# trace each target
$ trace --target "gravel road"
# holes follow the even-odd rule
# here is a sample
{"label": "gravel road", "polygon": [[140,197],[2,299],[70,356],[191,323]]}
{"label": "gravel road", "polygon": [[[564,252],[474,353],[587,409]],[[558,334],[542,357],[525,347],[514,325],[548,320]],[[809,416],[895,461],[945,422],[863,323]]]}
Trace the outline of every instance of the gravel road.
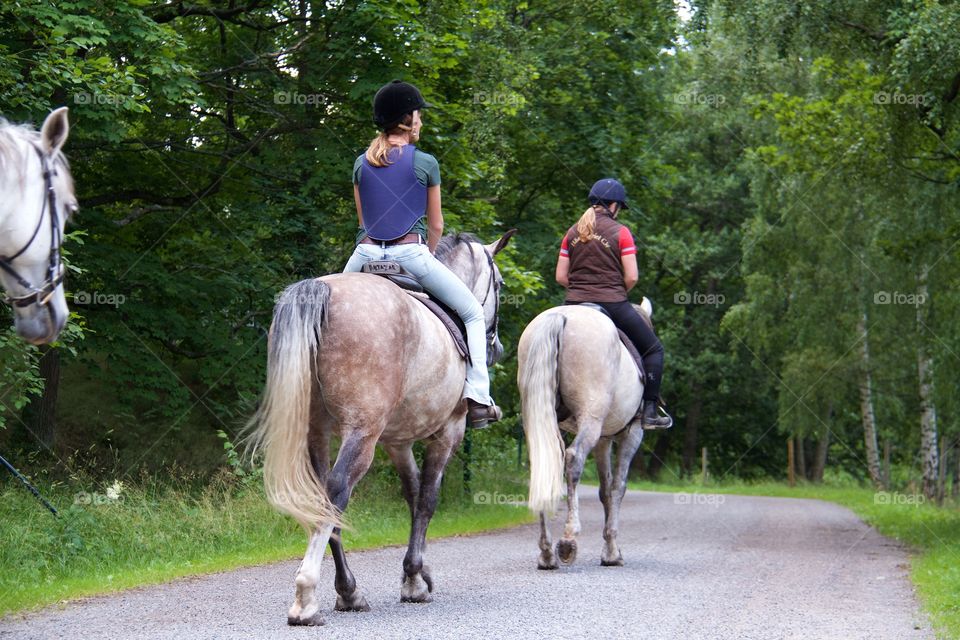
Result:
{"label": "gravel road", "polygon": [[[290,628],[285,623],[298,561],[249,568],[84,600],[0,621],[0,638],[194,639],[281,638],[285,640],[343,638],[781,638],[894,639],[933,638],[928,620],[921,612],[907,576],[908,554],[839,506],[821,501],[757,497],[629,492],[624,501],[620,542],[626,563],[622,568],[600,567],[602,511],[593,488],[581,489],[583,526],[576,563],[555,571],[537,571],[537,529],[531,525],[491,534],[433,541],[426,556],[436,582],[432,604],[400,604],[399,593],[403,547],[348,554],[354,571],[373,610],[366,613],[334,613],[333,565],[325,560],[322,598],[329,602],[326,627]],[[555,519],[553,533],[559,536],[561,522]]]}

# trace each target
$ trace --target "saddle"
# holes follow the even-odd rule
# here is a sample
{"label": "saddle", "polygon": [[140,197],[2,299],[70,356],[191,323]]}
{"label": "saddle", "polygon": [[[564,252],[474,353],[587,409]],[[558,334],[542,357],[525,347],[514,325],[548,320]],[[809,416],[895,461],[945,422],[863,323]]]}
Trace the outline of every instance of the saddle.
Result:
{"label": "saddle", "polygon": [[412,297],[418,301],[438,318],[451,336],[461,357],[469,361],[470,356],[466,340],[466,331],[465,326],[458,314],[441,302],[431,297],[423,289],[419,282],[397,262],[383,260],[366,262],[361,268],[361,272],[385,277],[403,289]]}

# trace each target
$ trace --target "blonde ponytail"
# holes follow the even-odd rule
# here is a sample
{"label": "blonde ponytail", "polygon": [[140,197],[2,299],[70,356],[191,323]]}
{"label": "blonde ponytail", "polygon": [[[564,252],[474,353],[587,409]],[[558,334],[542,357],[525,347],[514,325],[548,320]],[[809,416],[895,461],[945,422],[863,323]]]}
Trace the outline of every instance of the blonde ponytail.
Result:
{"label": "blonde ponytail", "polygon": [[587,242],[594,233],[596,225],[596,214],[594,206],[588,207],[579,220],[576,226],[580,242]]}
{"label": "blonde ponytail", "polygon": [[377,137],[372,140],[365,154],[367,160],[373,167],[384,167],[391,164],[388,155],[392,147],[389,141],[389,136],[404,132],[411,131],[412,115],[408,115],[404,117],[403,121],[387,131],[380,132]]}

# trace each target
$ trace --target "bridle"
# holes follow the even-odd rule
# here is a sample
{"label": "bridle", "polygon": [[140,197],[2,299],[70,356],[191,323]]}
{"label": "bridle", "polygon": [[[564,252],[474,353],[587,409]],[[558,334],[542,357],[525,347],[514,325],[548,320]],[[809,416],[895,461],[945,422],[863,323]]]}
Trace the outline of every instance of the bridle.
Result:
{"label": "bridle", "polygon": [[485,308],[488,299],[491,291],[495,293],[495,307],[492,325],[486,328],[486,341],[488,350],[492,347],[497,339],[498,333],[500,299],[499,292],[500,284],[496,277],[496,269],[492,255],[484,248],[484,255],[486,256],[490,273],[490,280],[487,286],[485,294],[480,307]]}
{"label": "bridle", "polygon": [[[34,145],[35,152],[39,155],[43,172],[45,195],[37,224],[30,238],[22,248],[11,256],[0,256],[0,268],[11,276],[18,284],[30,293],[18,296],[4,295],[4,301],[18,308],[24,308],[35,304],[40,307],[47,306],[57,288],[64,281],[65,271],[60,260],[60,251],[61,235],[59,214],[56,204],[56,194],[53,184],[53,177],[57,174],[55,168],[51,169],[49,157]],[[40,287],[35,287],[13,267],[13,262],[29,248],[37,238],[42,227],[44,212],[49,209],[51,234],[49,258],[46,278]],[[52,314],[52,309],[48,308]]]}

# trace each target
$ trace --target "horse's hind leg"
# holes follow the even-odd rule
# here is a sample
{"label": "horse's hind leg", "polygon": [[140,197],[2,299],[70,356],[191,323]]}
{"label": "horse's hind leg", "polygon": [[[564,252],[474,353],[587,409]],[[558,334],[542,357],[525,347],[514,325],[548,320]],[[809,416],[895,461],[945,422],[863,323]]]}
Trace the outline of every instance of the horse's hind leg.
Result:
{"label": "horse's hind leg", "polygon": [[561,562],[565,564],[570,564],[575,561],[577,550],[576,537],[580,532],[579,503],[577,489],[586,459],[592,449],[596,446],[602,426],[599,420],[582,419],[578,421],[579,429],[572,445],[567,448],[565,455],[566,464],[567,494],[568,515],[562,538],[557,544],[556,552]]}
{"label": "horse's hind leg", "polygon": [[612,476],[612,483],[608,499],[611,505],[607,510],[607,515],[604,531],[605,547],[601,562],[604,566],[623,566],[623,558],[617,543],[620,507],[625,493],[630,464],[642,441],[643,431],[638,422],[626,432],[619,440],[617,446],[617,460],[616,467]]}
{"label": "horse's hind leg", "polygon": [[[335,580],[340,601],[366,604],[356,585],[348,566],[339,540],[332,541],[333,525],[316,530],[312,535],[306,554],[297,571],[296,584],[297,588],[295,601],[288,614],[288,623],[294,625],[309,625],[324,624],[315,594],[324,550],[329,540],[334,553],[337,576]],[[357,431],[345,434],[335,463],[327,478],[327,492],[332,502],[341,512],[345,510],[354,486],[363,477],[372,461],[376,443],[380,430],[363,432]],[[315,469],[319,461],[315,456],[313,460]],[[334,547],[340,547],[338,555]]]}
{"label": "horse's hind leg", "polygon": [[613,504],[614,482],[611,467],[611,459],[612,439],[602,438],[594,450],[594,457],[597,465],[599,484],[599,496],[604,509],[605,525],[603,530],[604,546],[601,556],[601,566],[617,566],[622,564],[622,558],[616,543],[616,532],[610,526],[614,508]]}
{"label": "horse's hind leg", "polygon": [[545,570],[552,570],[558,568],[557,558],[553,550],[551,538],[545,513],[540,511],[540,521],[541,533],[539,543],[539,547],[541,551],[538,561],[538,569]]}
{"label": "horse's hind leg", "polygon": [[442,476],[452,452],[459,443],[463,434],[462,418],[458,426],[449,425],[438,438],[428,444],[425,455],[408,548],[403,563],[404,576],[401,588],[401,601],[419,603],[432,601],[430,594],[433,590],[433,582],[428,569],[423,562],[426,532],[436,507]]}

